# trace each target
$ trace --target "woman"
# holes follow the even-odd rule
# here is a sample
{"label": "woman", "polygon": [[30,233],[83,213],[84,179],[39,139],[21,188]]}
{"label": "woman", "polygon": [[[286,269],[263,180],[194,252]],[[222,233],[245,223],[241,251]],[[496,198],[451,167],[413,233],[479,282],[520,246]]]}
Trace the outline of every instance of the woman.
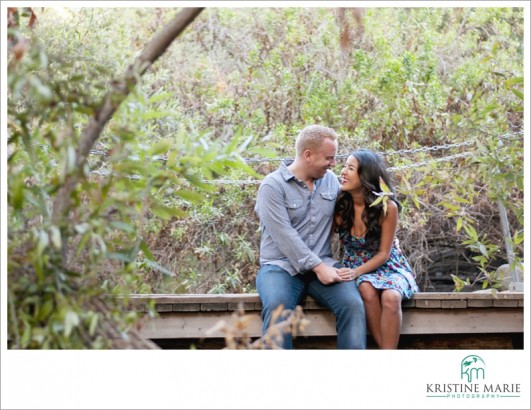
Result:
{"label": "woman", "polygon": [[344,249],[343,264],[340,275],[344,281],[355,280],[365,305],[367,327],[380,349],[397,349],[402,321],[401,301],[410,297],[419,290],[415,280],[415,276],[407,260],[400,249],[396,235],[400,205],[394,196],[389,176],[386,170],[384,161],[374,152],[365,149],[355,151],[348,157],[340,175],[340,192],[334,212],[334,220],[339,237]]}

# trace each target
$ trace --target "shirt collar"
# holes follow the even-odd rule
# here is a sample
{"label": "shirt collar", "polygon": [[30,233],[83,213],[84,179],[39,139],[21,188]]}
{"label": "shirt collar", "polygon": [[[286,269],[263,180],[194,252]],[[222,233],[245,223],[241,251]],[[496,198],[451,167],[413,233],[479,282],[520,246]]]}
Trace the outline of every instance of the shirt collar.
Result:
{"label": "shirt collar", "polygon": [[[291,172],[287,167],[293,163],[293,159],[284,159],[282,163],[281,162],[280,172],[283,178],[286,182],[292,180],[293,178],[296,182],[301,183]],[[314,183],[315,187],[316,187],[320,186],[323,180],[323,178],[314,181]]]}
{"label": "shirt collar", "polygon": [[280,172],[283,178],[286,182],[292,179],[295,179],[295,177],[288,168],[288,166],[292,164],[294,160],[290,159],[286,159],[281,163]]}

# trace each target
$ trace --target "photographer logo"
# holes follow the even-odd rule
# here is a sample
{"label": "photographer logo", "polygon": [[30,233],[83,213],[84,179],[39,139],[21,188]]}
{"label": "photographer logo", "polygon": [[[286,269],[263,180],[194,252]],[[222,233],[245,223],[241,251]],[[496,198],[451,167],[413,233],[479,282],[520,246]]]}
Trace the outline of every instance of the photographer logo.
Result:
{"label": "photographer logo", "polygon": [[[460,380],[453,381],[441,383],[426,383],[426,398],[433,398],[456,399],[496,399],[521,398],[521,383],[491,382],[487,377],[487,366],[485,360],[477,355],[473,354],[465,357],[459,363]],[[489,379],[491,378],[489,373]]]}
{"label": "photographer logo", "polygon": [[461,362],[461,379],[466,381],[470,383],[474,380],[485,380],[485,363],[482,358],[476,355],[471,355],[464,358]]}

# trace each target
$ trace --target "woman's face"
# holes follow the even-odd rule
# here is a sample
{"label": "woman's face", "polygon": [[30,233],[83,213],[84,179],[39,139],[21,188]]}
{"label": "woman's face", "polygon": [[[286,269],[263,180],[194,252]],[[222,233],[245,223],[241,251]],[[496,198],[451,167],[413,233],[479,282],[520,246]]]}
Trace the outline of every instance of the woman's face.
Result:
{"label": "woman's face", "polygon": [[346,161],[344,166],[340,174],[340,188],[342,191],[351,192],[357,191],[361,188],[361,184],[360,179],[358,173],[358,161],[354,156],[349,156]]}

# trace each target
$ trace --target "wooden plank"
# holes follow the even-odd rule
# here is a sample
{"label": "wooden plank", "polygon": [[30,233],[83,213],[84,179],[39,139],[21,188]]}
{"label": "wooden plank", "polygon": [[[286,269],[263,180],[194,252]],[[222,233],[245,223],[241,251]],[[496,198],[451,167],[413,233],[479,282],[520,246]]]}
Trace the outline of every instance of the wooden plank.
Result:
{"label": "wooden plank", "polygon": [[176,303],[172,304],[172,311],[181,312],[197,312],[201,310],[201,304],[199,303]]}
{"label": "wooden plank", "polygon": [[201,311],[227,311],[228,309],[228,304],[226,303],[201,303]]}
{"label": "wooden plank", "polygon": [[472,308],[473,307],[485,308],[486,307],[492,307],[493,302],[492,299],[472,299],[467,301],[468,307]]}
{"label": "wooden plank", "polygon": [[[235,323],[235,319],[225,313],[219,312],[204,312],[191,314],[176,312],[164,314],[157,318],[144,318],[140,320],[141,326],[140,330],[141,334],[150,339],[165,338],[203,338],[224,337],[225,333],[220,329],[208,334],[208,331],[217,326],[223,321],[230,327]],[[304,316],[311,323],[302,334],[307,336],[336,335],[335,324],[335,319],[332,313],[327,311],[311,311]],[[246,331],[252,337],[260,337],[262,323],[259,314],[250,314],[254,319],[247,324]]]}
{"label": "wooden plank", "polygon": [[441,308],[446,309],[462,309],[467,308],[467,301],[465,300],[442,300],[441,303]]}
{"label": "wooden plank", "polygon": [[497,299],[499,300],[494,299],[493,302],[493,306],[496,307],[517,307],[518,305],[518,300],[513,300],[501,299]]}
{"label": "wooden plank", "polygon": [[[188,304],[195,306],[200,305],[199,310],[237,310],[240,303],[244,305],[246,310],[261,311],[261,303],[258,294],[223,294],[219,295],[201,294],[137,294],[128,296],[134,309],[142,310],[142,306],[151,301],[155,303],[158,311],[163,311],[165,305],[174,305],[173,309],[185,310],[184,306]],[[523,306],[523,292],[500,292],[495,295],[489,292],[456,293],[452,292],[422,292],[414,295],[412,299],[403,301],[403,307],[436,308],[444,308],[487,307],[494,305],[502,308]],[[323,307],[312,298],[308,296],[301,304],[306,309],[319,309]]]}
{"label": "wooden plank", "polygon": [[431,300],[429,299],[445,300],[452,299],[452,300],[491,299],[523,299],[523,292],[498,292],[494,295],[489,291],[487,292],[420,292],[413,295],[412,299],[417,300]]}
{"label": "wooden plank", "polygon": [[517,309],[500,309],[471,308],[467,309],[449,310],[450,309],[440,310],[417,309],[404,312],[403,317],[402,334],[441,334],[464,333],[502,333],[523,332],[523,310]]}
{"label": "wooden plank", "polygon": [[[260,303],[260,297],[256,294],[245,293],[247,294],[222,294],[218,295],[204,294],[133,294],[128,297],[132,303],[140,303],[155,300],[156,303],[164,304],[183,303],[236,303],[240,302],[245,303]],[[431,300],[504,300],[508,299],[513,300],[523,300],[524,296],[523,292],[499,292],[494,295],[489,292],[465,292],[461,293],[453,292],[421,292],[413,295],[412,301]],[[316,303],[313,298],[307,296],[306,301]]]}
{"label": "wooden plank", "polygon": [[417,299],[415,302],[415,307],[418,308],[442,308],[442,301],[439,299]]}
{"label": "wooden plank", "polygon": [[158,312],[171,312],[172,310],[172,305],[170,304],[161,304],[157,303],[156,305],[155,303],[155,310]]}
{"label": "wooden plank", "polygon": [[228,310],[231,311],[236,311],[240,309],[240,306],[243,310],[247,311],[250,311],[255,310],[255,303],[253,302],[236,302],[238,303],[232,302],[230,302],[226,305],[228,305]]}
{"label": "wooden plank", "polygon": [[[465,333],[516,333],[523,332],[523,310],[510,308],[496,309],[492,308],[446,309],[417,309],[413,308],[403,310],[403,317],[402,334],[442,334]],[[145,337],[152,339],[163,338],[186,338],[223,337],[224,333],[220,330],[207,335],[207,331],[217,325],[223,319],[229,327],[234,321],[231,312],[220,312],[213,311],[196,313],[174,312],[161,314],[159,318],[147,318],[141,319],[141,334]],[[303,335],[312,336],[332,336],[336,334],[335,327],[335,319],[331,312],[324,310],[309,310],[304,315],[312,323],[304,330]],[[258,313],[251,313],[254,318],[248,325],[246,329],[251,337],[258,337],[261,333],[261,320]]]}
{"label": "wooden plank", "polygon": [[[142,318],[140,321],[140,333],[145,337],[150,339],[181,338],[201,338],[224,337],[225,334],[220,330],[207,335],[207,332],[223,320],[230,326],[234,322],[228,312],[215,312],[213,311],[196,313],[174,312],[162,315],[156,318]],[[256,318],[248,324],[247,331],[252,336],[260,336],[261,332],[261,320],[259,315],[255,314]]]}
{"label": "wooden plank", "polygon": [[259,294],[221,294],[217,295],[205,294],[134,294],[129,296],[129,299],[133,302],[144,302],[153,300],[157,303],[165,304],[184,303],[225,303],[251,302],[253,303],[260,302]]}

